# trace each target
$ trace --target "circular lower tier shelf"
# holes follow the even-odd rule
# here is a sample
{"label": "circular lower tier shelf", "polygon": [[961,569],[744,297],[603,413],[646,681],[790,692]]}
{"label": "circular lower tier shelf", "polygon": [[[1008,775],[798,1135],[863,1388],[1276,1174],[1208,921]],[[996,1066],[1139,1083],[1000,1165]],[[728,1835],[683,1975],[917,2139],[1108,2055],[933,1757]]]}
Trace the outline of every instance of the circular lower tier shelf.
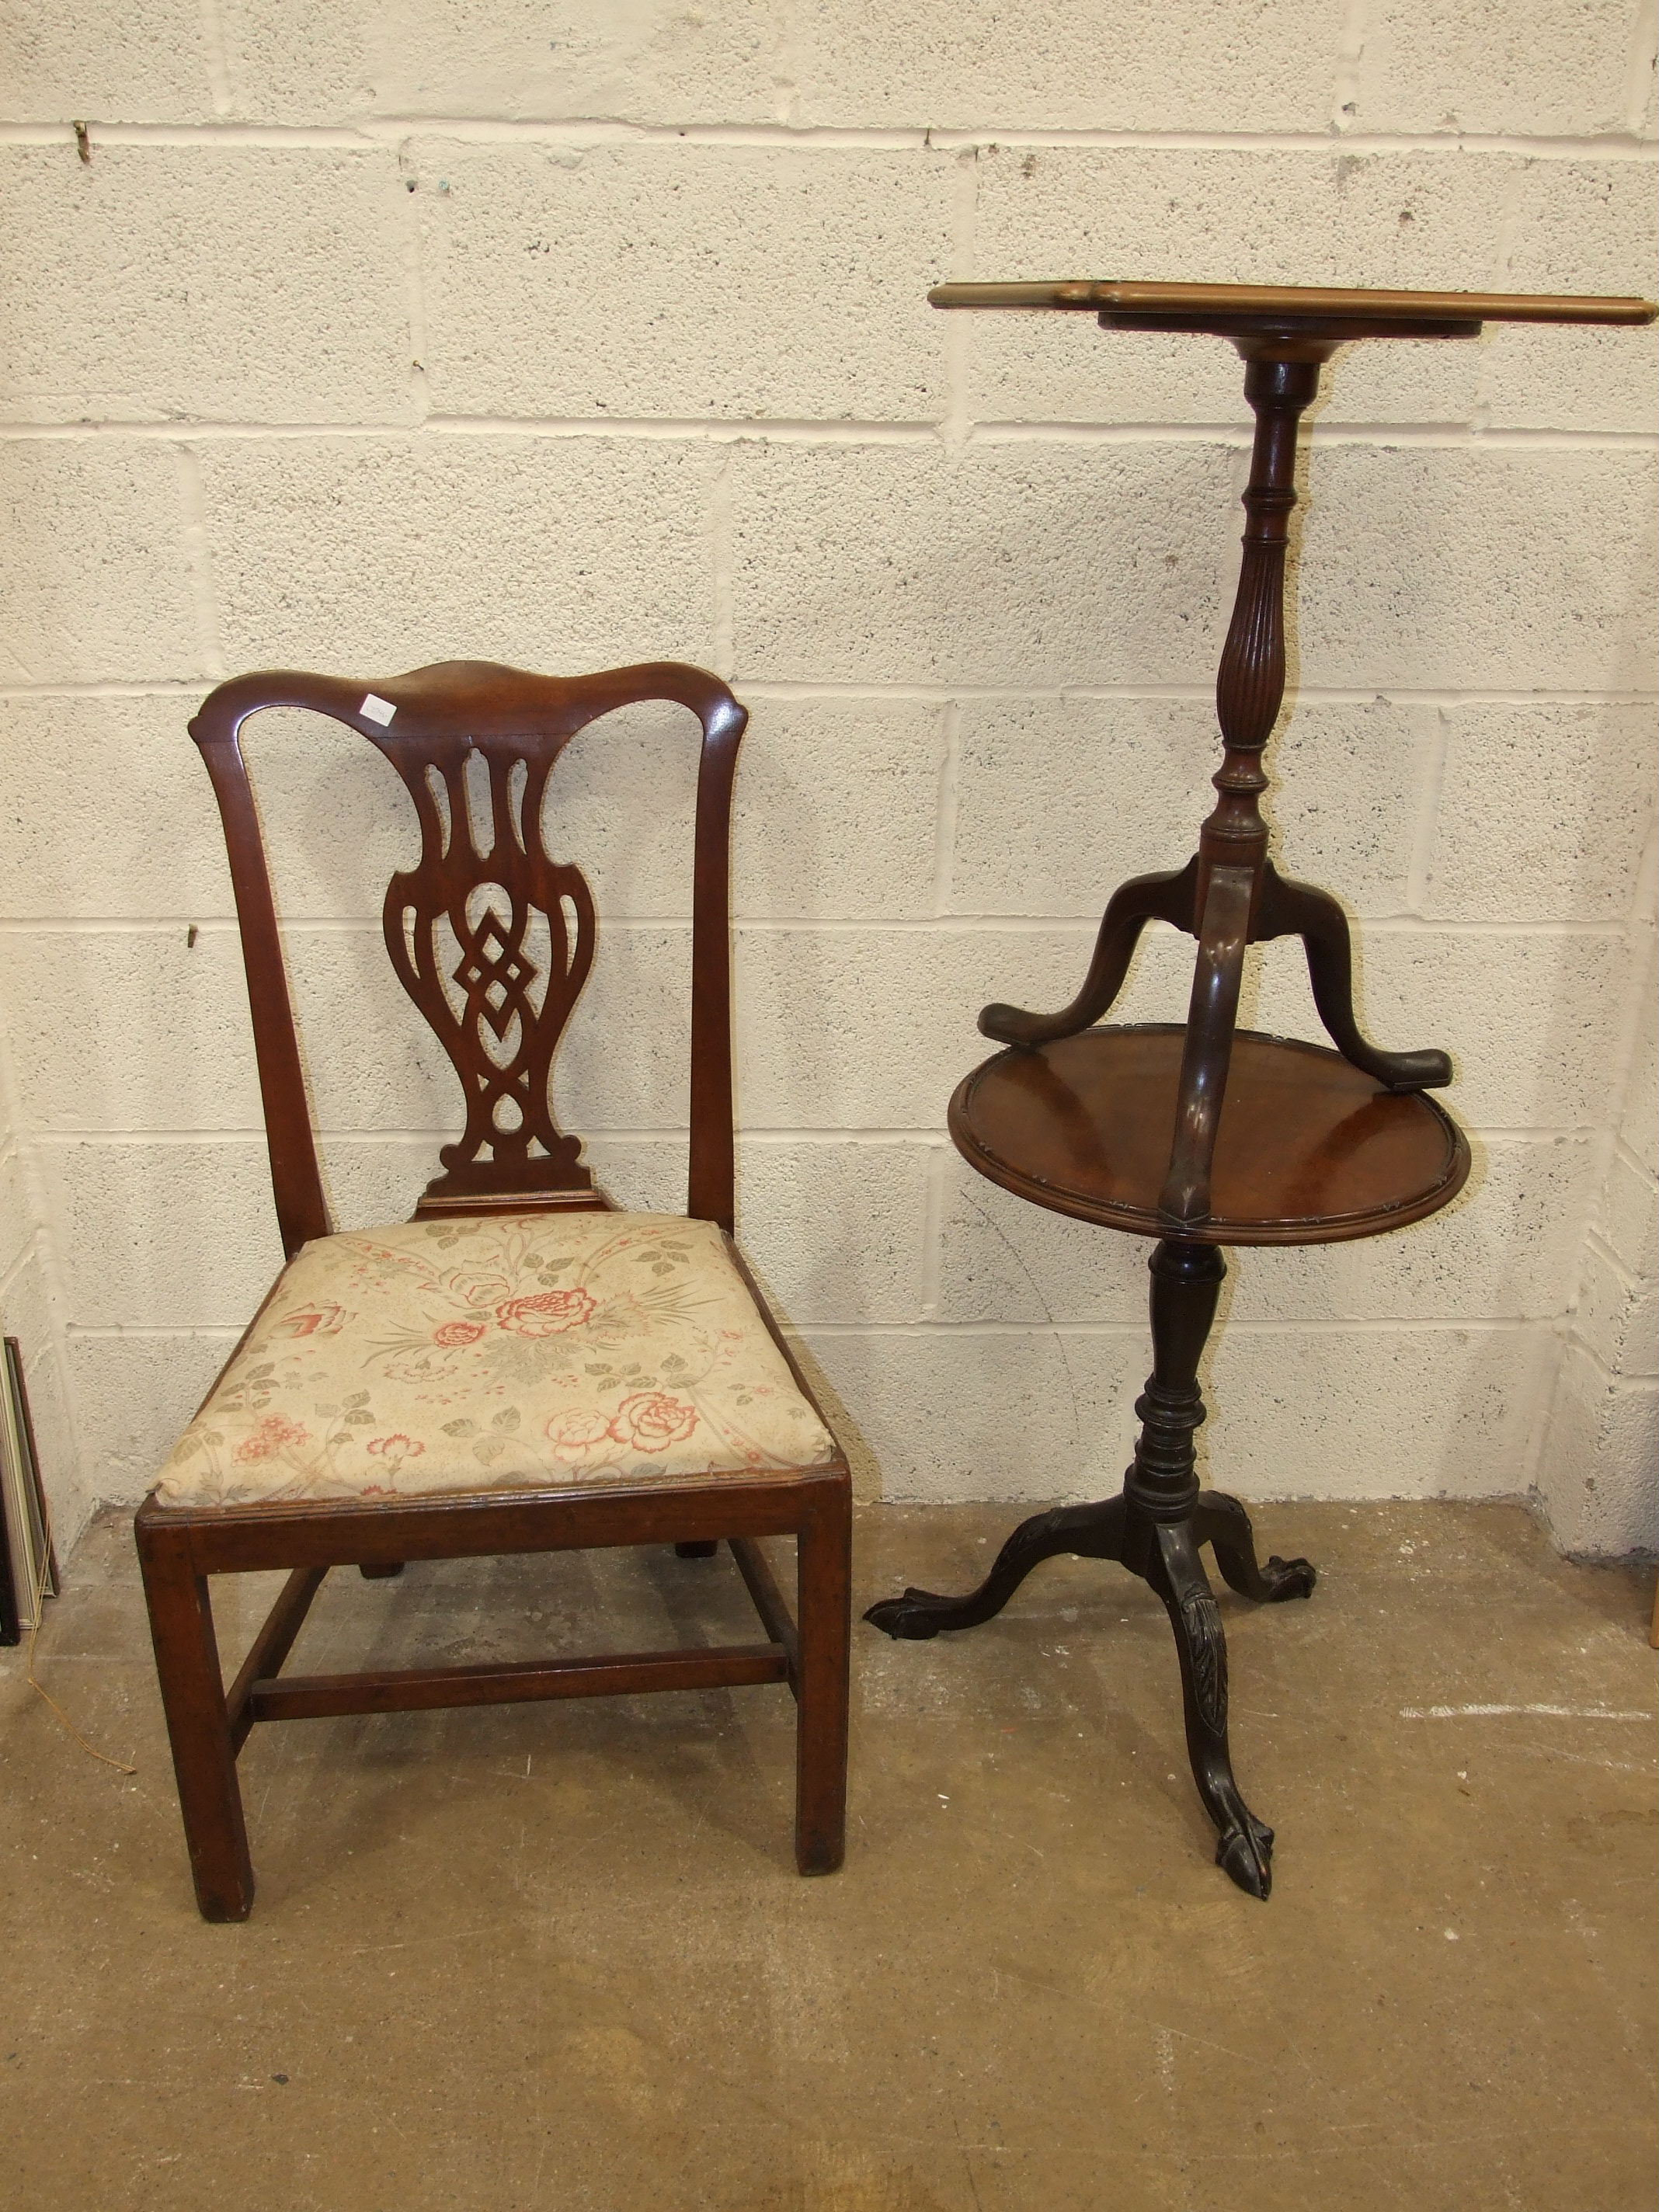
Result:
{"label": "circular lower tier shelf", "polygon": [[1094,1029],[1043,1046],[1012,1048],[979,1066],[959,1085],[949,1108],[949,1133],[963,1157],[990,1180],[1041,1206],[1135,1234],[1222,1244],[1296,1244],[1352,1240],[1402,1226],[1442,1208],[1464,1184],[1470,1165],[1467,1140],[1447,1112],[1423,1093],[1392,1094],[1330,1048],[1241,1030],[1234,1043],[1213,1163],[1211,1214],[1200,1224],[1176,1224],[1157,1212],[1172,1146],[1184,1028],[1164,1024]]}

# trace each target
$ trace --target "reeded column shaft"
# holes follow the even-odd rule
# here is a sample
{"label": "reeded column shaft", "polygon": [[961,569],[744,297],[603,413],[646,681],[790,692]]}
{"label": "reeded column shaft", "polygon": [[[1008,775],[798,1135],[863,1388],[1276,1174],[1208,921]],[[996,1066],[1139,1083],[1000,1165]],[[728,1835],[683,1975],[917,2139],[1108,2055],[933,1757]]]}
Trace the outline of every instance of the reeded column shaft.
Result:
{"label": "reeded column shaft", "polygon": [[1206,866],[1243,866],[1257,873],[1266,855],[1267,831],[1257,801],[1267,783],[1260,757],[1278,717],[1285,684],[1284,590],[1289,519],[1297,500],[1294,475],[1300,415],[1316,394],[1320,362],[1257,358],[1248,362],[1244,391],[1257,418],[1250,477],[1242,501],[1247,514],[1243,556],[1231,621],[1218,665],[1216,693],[1218,716],[1225,749],[1223,764],[1212,780],[1219,800],[1203,828],[1200,848]]}
{"label": "reeded column shaft", "polygon": [[1170,1161],[1159,1200],[1159,1212],[1172,1224],[1202,1222],[1210,1212],[1211,1174],[1231,1059],[1243,969],[1267,869],[1267,831],[1258,799],[1267,782],[1260,757],[1279,714],[1285,683],[1284,594],[1289,516],[1296,502],[1294,474],[1299,416],[1316,394],[1323,351],[1302,347],[1314,357],[1289,359],[1254,341],[1247,350],[1246,396],[1257,417],[1250,476],[1242,500],[1246,512],[1243,550],[1232,617],[1218,666],[1216,697],[1225,752],[1213,780],[1218,802],[1201,828],[1194,913],[1199,943],[1180,1079]]}

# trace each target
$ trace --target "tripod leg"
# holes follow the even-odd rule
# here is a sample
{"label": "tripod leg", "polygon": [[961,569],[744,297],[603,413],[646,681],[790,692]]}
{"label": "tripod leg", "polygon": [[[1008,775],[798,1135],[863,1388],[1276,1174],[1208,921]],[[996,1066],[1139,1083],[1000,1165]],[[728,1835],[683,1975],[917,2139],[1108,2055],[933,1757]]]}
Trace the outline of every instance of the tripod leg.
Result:
{"label": "tripod leg", "polygon": [[1126,1481],[1126,1565],[1145,1579],[1164,1603],[1174,1632],[1180,1660],[1188,1756],[1201,1797],[1219,1832],[1218,1861],[1241,1887],[1264,1899],[1270,1888],[1272,1834],[1245,1807],[1232,1774],[1227,1738],[1227,1660],[1221,1617],[1200,1559],[1198,1526],[1205,1505],[1197,1482],[1194,1437],[1206,1414],[1196,1373],[1226,1268],[1218,1249],[1188,1239],[1167,1239],[1150,1256],[1154,1369],[1136,1408],[1143,1424]]}
{"label": "tripod leg", "polygon": [[1120,1499],[1054,1509],[1025,1521],[1006,1540],[988,1577],[977,1589],[958,1599],[911,1588],[900,1597],[880,1601],[866,1610],[864,1619],[894,1638],[912,1640],[929,1638],[944,1630],[963,1629],[980,1625],[1000,1611],[1028,1574],[1043,1560],[1062,1554],[1120,1559],[1125,1505]]}
{"label": "tripod leg", "polygon": [[1282,878],[1268,864],[1251,940],[1262,941],[1293,933],[1302,938],[1316,1011],[1334,1043],[1345,1058],[1395,1092],[1443,1086],[1452,1080],[1451,1063],[1446,1053],[1434,1048],[1400,1053],[1385,1052],[1367,1039],[1358,1027],[1353,1003],[1351,937],[1347,917],[1333,895],[1315,886]]}
{"label": "tripod leg", "polygon": [[983,1035],[1005,1043],[1034,1045],[1076,1035],[1102,1018],[1117,997],[1143,928],[1149,920],[1162,920],[1190,932],[1195,929],[1194,906],[1198,867],[1195,860],[1182,870],[1129,879],[1113,893],[1103,915],[1088,973],[1076,997],[1067,1006],[1051,1015],[1041,1015],[996,1002],[982,1009],[977,1024]]}
{"label": "tripod leg", "polygon": [[1259,1602],[1275,1602],[1310,1595],[1316,1579],[1316,1570],[1305,1558],[1285,1560],[1274,1555],[1259,1563],[1249,1513],[1237,1499],[1221,1493],[1203,1492],[1195,1509],[1192,1523],[1194,1543],[1212,1543],[1221,1574],[1234,1591]]}
{"label": "tripod leg", "polygon": [[1147,1565],[1147,1579],[1164,1603],[1175,1635],[1181,1667],[1187,1741],[1192,1769],[1202,1800],[1218,1832],[1217,1862],[1239,1887],[1263,1900],[1270,1894],[1273,1832],[1253,1815],[1244,1803],[1233,1775],[1227,1733],[1228,1684],[1226,1650],[1220,1613],[1203,1570],[1190,1522],[1159,1524]]}

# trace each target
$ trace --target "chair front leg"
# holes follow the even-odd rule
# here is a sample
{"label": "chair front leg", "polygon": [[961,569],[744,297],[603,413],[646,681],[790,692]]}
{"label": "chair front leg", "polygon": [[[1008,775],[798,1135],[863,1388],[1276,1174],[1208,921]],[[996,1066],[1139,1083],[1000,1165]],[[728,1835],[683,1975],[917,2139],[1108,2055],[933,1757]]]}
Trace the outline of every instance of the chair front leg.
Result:
{"label": "chair front leg", "polygon": [[198,1907],[210,1923],[246,1920],[253,1901],[254,1885],[207,1580],[195,1572],[186,1545],[169,1532],[140,1528],[137,1541],[155,1658]]}
{"label": "chair front leg", "polygon": [[796,1833],[796,1863],[801,1875],[831,1874],[842,1865],[844,1854],[849,1687],[851,1491],[844,1482],[814,1506],[798,1539],[798,1607],[799,1630]]}

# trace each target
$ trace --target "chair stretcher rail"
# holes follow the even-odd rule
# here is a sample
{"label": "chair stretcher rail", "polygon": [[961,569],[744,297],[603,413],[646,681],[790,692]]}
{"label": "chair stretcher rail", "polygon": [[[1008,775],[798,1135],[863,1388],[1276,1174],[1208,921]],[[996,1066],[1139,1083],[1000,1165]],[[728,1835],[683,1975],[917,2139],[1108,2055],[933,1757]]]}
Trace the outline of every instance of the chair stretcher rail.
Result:
{"label": "chair stretcher rail", "polygon": [[256,1637],[225,1699],[234,1747],[239,1752],[257,1717],[249,1704],[253,1688],[277,1674],[298,1636],[317,1591],[330,1570],[325,1566],[296,1569],[289,1576],[271,1611]]}
{"label": "chair stretcher rail", "polygon": [[696,1652],[618,1654],[566,1660],[258,1680],[252,1683],[247,1698],[248,1714],[254,1722],[687,1689],[744,1686],[787,1680],[790,1662],[782,1644],[769,1643],[763,1645],[720,1647]]}

